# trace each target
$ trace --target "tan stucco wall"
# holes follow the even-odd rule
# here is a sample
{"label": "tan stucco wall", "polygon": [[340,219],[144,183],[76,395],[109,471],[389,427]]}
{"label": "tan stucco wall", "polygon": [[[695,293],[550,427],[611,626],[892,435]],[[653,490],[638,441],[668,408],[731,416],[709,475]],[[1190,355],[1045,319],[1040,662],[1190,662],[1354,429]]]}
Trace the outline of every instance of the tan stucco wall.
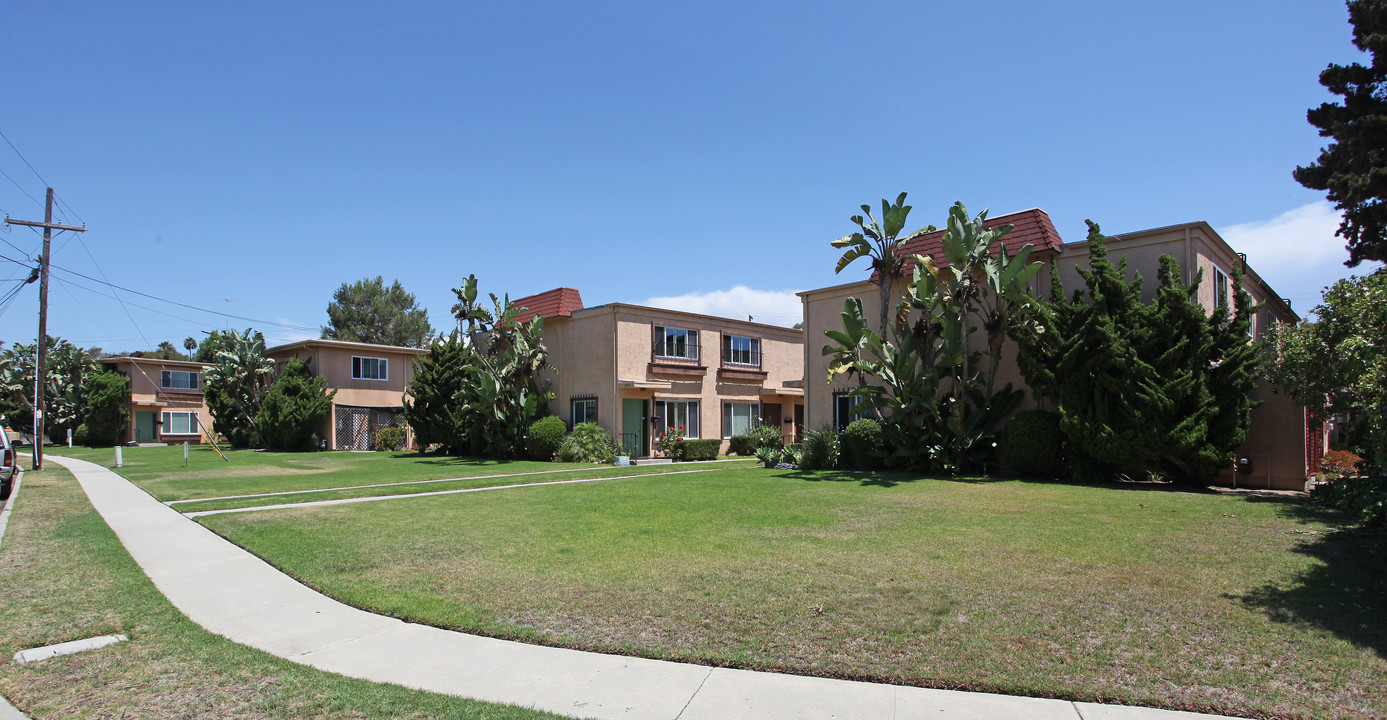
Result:
{"label": "tan stucco wall", "polygon": [[[337,408],[341,406],[388,408],[400,408],[407,388],[413,377],[413,361],[428,351],[409,348],[326,341],[307,341],[268,349],[267,355],[276,361],[276,372],[281,371],[291,357],[298,357],[308,362],[310,371],[316,376],[323,377],[327,387],[336,391],[333,400],[333,411],[319,429],[319,435],[327,440],[329,449],[338,449],[335,429]],[[385,358],[388,362],[386,380],[357,379],[352,377],[352,357]]]}
{"label": "tan stucco wall", "polygon": [[[802,331],[777,326],[625,304],[614,304],[580,310],[569,318],[546,318],[543,337],[557,368],[551,412],[571,423],[571,399],[576,396],[597,396],[599,423],[618,436],[621,431],[621,399],[656,400],[699,400],[700,438],[721,438],[723,401],[780,403],[782,416],[793,418],[795,405],[802,404],[802,390],[785,385],[802,380]],[[723,333],[760,338],[762,358],[760,370],[765,372],[765,378],[735,378],[720,370]],[[653,364],[654,325],[699,330],[699,360]],[[699,374],[677,374],[660,365],[677,366]],[[794,426],[781,423],[783,432],[793,434]]]}
{"label": "tan stucco wall", "polygon": [[[136,412],[191,411],[198,413],[198,418],[206,427],[211,428],[214,420],[206,406],[203,392],[159,388],[162,370],[189,371],[198,372],[201,387],[203,366],[197,363],[140,358],[126,358],[122,357],[105,363],[131,378],[131,397],[128,405],[129,421],[120,439],[123,444],[136,440],[135,433]],[[171,443],[202,443],[202,438],[198,433],[176,434],[159,432],[159,441]],[[162,426],[156,424],[156,432],[163,430]],[[163,419],[156,416],[156,421]]]}

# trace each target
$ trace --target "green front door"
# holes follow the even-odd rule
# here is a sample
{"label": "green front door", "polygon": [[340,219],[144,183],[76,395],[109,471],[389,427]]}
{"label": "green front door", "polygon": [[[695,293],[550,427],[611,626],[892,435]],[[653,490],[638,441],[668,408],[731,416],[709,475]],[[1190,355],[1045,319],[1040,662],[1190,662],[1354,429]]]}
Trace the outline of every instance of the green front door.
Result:
{"label": "green front door", "polygon": [[135,438],[136,442],[145,443],[155,442],[155,435],[156,419],[157,413],[152,411],[136,411],[135,416]]}
{"label": "green front door", "polygon": [[622,399],[621,428],[621,443],[625,452],[631,456],[648,456],[649,400],[633,399]]}

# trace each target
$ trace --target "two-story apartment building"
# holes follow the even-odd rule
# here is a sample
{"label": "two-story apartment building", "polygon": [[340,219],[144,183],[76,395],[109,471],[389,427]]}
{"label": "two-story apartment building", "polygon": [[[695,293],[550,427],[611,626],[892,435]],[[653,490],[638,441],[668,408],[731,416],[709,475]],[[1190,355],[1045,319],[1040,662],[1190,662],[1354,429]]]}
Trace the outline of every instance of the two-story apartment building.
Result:
{"label": "two-story apartment building", "polygon": [[[1231,294],[1233,268],[1243,271],[1243,287],[1262,308],[1254,320],[1251,340],[1260,337],[1273,322],[1297,323],[1295,312],[1249,267],[1246,256],[1236,252],[1205,222],[1195,222],[1106,237],[1105,246],[1113,263],[1127,259],[1129,274],[1142,274],[1144,299],[1149,302],[1156,294],[1159,257],[1170,253],[1180,263],[1186,283],[1203,271],[1198,300],[1209,312]],[[1231,466],[1218,478],[1222,484],[1301,489],[1307,476],[1315,471],[1325,447],[1325,433],[1311,429],[1304,409],[1265,382],[1260,382],[1251,397],[1262,404],[1253,410],[1248,440],[1236,453],[1250,462],[1251,474],[1239,476]],[[812,427],[845,426],[850,418],[849,382],[843,377],[827,384],[828,358],[821,356],[825,330],[840,327],[844,299],[860,297],[867,318],[874,320],[878,312],[878,288],[868,280],[799,293],[803,303],[807,340],[804,353],[807,419]],[[1032,281],[1032,290],[1038,297],[1048,297],[1052,281],[1050,261],[1069,295],[1084,287],[1078,268],[1088,266],[1088,242],[1064,243],[1043,210],[1033,209],[990,218],[989,226],[1011,223],[1016,227],[1002,239],[1012,253],[1028,243],[1033,245],[1032,259],[1047,265]],[[939,253],[943,232],[929,234],[907,244],[906,253],[934,256],[937,263],[948,264]],[[1026,386],[1015,364],[1015,345],[1009,344],[998,381]],[[1048,407],[1028,392],[1023,408]]]}
{"label": "two-story apartment building", "polygon": [[128,407],[131,420],[119,441],[124,443],[201,443],[199,423],[210,428],[212,419],[205,404],[202,379],[203,365],[195,362],[121,356],[101,359],[101,363],[112,367],[131,378],[131,395]]}
{"label": "two-story apartment building", "polygon": [[275,360],[278,372],[292,356],[304,359],[315,376],[323,377],[328,388],[336,391],[331,413],[318,434],[327,441],[328,450],[374,450],[376,432],[383,427],[406,424],[403,417],[403,398],[413,375],[413,360],[428,350],[321,339],[310,339],[269,348],[266,355]]}
{"label": "two-story apartment building", "polygon": [[584,308],[577,289],[560,288],[513,301],[530,311],[518,317],[523,321],[537,315],[544,318],[544,341],[554,365],[551,412],[569,423],[597,422],[618,437],[627,453],[638,457],[652,454],[654,438],[663,430],[681,428],[685,438],[729,438],[753,428],[757,422],[774,425],[792,440],[803,424],[803,330],[687,312],[620,303]]}

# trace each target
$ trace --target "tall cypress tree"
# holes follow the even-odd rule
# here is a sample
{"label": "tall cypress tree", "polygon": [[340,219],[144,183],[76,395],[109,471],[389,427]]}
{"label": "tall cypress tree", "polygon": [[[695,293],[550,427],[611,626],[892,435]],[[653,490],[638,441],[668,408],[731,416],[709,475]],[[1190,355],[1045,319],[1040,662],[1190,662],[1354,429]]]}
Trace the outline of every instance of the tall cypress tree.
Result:
{"label": "tall cypress tree", "polygon": [[429,352],[414,361],[414,374],[403,402],[405,418],[414,432],[417,444],[421,451],[433,444],[441,445],[445,453],[463,452],[466,446],[462,433],[461,411],[463,402],[454,398],[468,378],[467,366],[469,351],[456,330],[450,336],[435,339],[429,348]]}
{"label": "tall cypress tree", "polygon": [[1235,272],[1235,312],[1222,305],[1211,316],[1194,300],[1201,278],[1187,285],[1181,280],[1178,262],[1170,255],[1161,257],[1156,300],[1150,304],[1141,302],[1142,277],[1126,282],[1126,260],[1114,265],[1109,259],[1098,224],[1089,222],[1090,268],[1078,268],[1087,288],[1066,301],[1062,284],[1055,275],[1050,301],[1040,308],[1042,331],[1021,336],[1018,365],[1037,396],[1051,399],[1058,408],[1062,428],[1074,452],[1074,474],[1085,479],[1107,479],[1115,475],[1159,471],[1185,481],[1203,482],[1228,465],[1234,449],[1246,439],[1252,404],[1248,395],[1254,383],[1258,352],[1247,336],[1252,311],[1249,297],[1241,288],[1241,274]]}

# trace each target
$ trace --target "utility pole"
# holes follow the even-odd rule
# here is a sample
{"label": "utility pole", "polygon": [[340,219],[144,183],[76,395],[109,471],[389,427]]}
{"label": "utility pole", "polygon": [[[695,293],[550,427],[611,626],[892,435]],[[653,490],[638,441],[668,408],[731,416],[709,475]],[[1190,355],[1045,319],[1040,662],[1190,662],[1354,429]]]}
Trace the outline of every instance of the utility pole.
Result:
{"label": "utility pole", "polygon": [[32,470],[42,469],[42,456],[44,424],[44,404],[46,351],[47,299],[51,237],[53,230],[79,232],[86,232],[85,225],[79,227],[52,223],[54,192],[52,188],[47,188],[44,222],[14,220],[6,217],[6,224],[43,228],[43,243],[40,264],[40,288],[39,323],[36,365],[34,415],[34,438],[32,458]]}

